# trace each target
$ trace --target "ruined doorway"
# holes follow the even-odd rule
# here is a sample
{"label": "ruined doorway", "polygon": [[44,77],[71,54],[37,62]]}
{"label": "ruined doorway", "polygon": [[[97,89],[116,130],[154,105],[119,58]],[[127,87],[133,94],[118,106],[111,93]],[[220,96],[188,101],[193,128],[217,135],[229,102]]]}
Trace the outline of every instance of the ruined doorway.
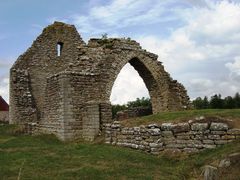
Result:
{"label": "ruined doorway", "polygon": [[[112,118],[115,120],[123,120],[152,114],[152,106],[149,91],[147,87],[146,88],[146,83],[149,83],[147,79],[142,79],[148,77],[142,75],[147,73],[150,77],[150,72],[137,58],[133,58],[126,64],[124,66],[120,71],[115,80],[111,91],[110,100],[112,107]],[[139,72],[143,70],[145,72]]]}

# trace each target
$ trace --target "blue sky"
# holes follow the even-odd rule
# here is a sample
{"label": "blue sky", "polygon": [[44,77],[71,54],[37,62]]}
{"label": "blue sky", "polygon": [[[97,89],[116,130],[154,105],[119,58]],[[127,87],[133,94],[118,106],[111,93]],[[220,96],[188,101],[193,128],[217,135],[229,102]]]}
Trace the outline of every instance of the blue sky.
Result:
{"label": "blue sky", "polygon": [[[159,59],[173,78],[184,84],[191,98],[205,95],[210,96],[216,93],[220,93],[224,96],[231,95],[240,90],[240,0],[227,1],[215,0],[166,0],[162,1],[158,0],[84,0],[43,0],[39,1],[27,0],[12,0],[10,1],[0,0],[0,93],[7,101],[9,97],[9,69],[19,55],[20,55],[30,47],[32,42],[41,32],[44,27],[52,23],[56,20],[65,22],[76,26],[83,39],[87,42],[90,37],[101,37],[102,34],[107,33],[109,37],[130,37],[140,42],[141,46],[146,49],[159,55]],[[114,103],[124,103],[137,97],[148,96],[148,93],[142,80],[130,65],[126,65],[119,75],[112,90],[111,101]]]}

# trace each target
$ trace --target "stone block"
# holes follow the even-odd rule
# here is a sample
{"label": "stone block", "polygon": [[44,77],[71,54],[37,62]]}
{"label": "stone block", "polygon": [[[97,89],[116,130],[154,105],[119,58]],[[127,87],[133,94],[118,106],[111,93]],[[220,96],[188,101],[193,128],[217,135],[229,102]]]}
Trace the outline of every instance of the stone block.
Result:
{"label": "stone block", "polygon": [[150,129],[155,128],[153,129],[158,128],[159,128],[161,127],[157,124],[150,124],[146,126],[146,127]]}
{"label": "stone block", "polygon": [[161,130],[158,128],[151,128],[153,129],[149,129],[148,132],[153,136],[157,136],[161,135]]}
{"label": "stone block", "polygon": [[226,123],[220,123],[212,122],[210,126],[210,130],[213,131],[224,131],[228,130],[229,127],[228,126]]}
{"label": "stone block", "polygon": [[232,135],[240,135],[240,129],[239,129],[233,128],[235,129],[229,129],[227,132],[227,134]]}
{"label": "stone block", "polygon": [[221,139],[226,140],[232,140],[236,138],[234,135],[225,135],[221,137]]}
{"label": "stone block", "polygon": [[195,123],[191,124],[191,130],[196,131],[202,131],[207,130],[209,126],[208,123]]}
{"label": "stone block", "polygon": [[228,142],[228,140],[215,140],[215,144],[218,145],[227,144]]}
{"label": "stone block", "polygon": [[187,153],[196,153],[200,151],[196,148],[184,148],[183,151]]}
{"label": "stone block", "polygon": [[211,140],[217,140],[221,138],[220,135],[208,135],[208,138]]}
{"label": "stone block", "polygon": [[162,131],[162,136],[165,137],[173,137],[173,132],[171,131]]}
{"label": "stone block", "polygon": [[188,132],[190,129],[190,127],[188,123],[177,123],[179,124],[174,124],[172,128],[172,130],[174,134],[184,132]]}
{"label": "stone block", "polygon": [[216,145],[214,144],[203,144],[203,148],[209,149],[213,149],[216,148]]}
{"label": "stone block", "polygon": [[171,131],[173,126],[173,124],[171,123],[163,123],[161,126],[161,130],[164,131]]}
{"label": "stone block", "polygon": [[207,140],[203,140],[203,144],[214,144],[214,140],[206,139]]}
{"label": "stone block", "polygon": [[211,131],[210,133],[214,135],[224,135],[228,133],[225,131]]}
{"label": "stone block", "polygon": [[217,180],[219,179],[218,175],[218,171],[217,168],[209,165],[205,165],[207,166],[204,166],[203,171],[204,176],[204,180]]}

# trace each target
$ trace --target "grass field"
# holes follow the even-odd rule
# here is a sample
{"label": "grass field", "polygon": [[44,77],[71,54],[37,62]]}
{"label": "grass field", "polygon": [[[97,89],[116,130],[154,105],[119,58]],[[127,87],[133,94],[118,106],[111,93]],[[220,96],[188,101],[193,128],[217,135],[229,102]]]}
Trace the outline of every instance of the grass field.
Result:
{"label": "grass field", "polygon": [[[216,163],[221,159],[232,153],[240,151],[240,141],[220,147],[214,150],[206,150],[198,154],[192,155],[180,155],[164,153],[158,156],[149,155],[138,151],[125,148],[116,147],[108,145],[92,143],[64,143],[59,141],[52,135],[30,136],[17,134],[18,127],[10,125],[2,125],[0,128],[0,179],[68,179],[164,179],[168,180],[181,179],[194,179],[191,177],[199,178],[202,166],[207,164]],[[239,169],[234,167],[228,174],[225,174],[223,179],[230,179],[234,177],[240,177]]]}
{"label": "grass field", "polygon": [[193,119],[200,116],[211,117],[223,117],[228,119],[232,119],[234,127],[240,128],[240,109],[205,109],[203,110],[191,110],[172,112],[165,112],[148,116],[146,116],[124,120],[121,122],[125,125],[130,126],[137,126],[143,124],[157,123],[170,122],[182,122],[188,120]]}

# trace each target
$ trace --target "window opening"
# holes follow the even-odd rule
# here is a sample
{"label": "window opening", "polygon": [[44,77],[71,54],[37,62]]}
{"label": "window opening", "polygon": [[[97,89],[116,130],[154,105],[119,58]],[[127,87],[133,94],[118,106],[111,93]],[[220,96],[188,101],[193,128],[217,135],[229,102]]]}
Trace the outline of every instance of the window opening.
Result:
{"label": "window opening", "polygon": [[62,42],[58,42],[57,45],[57,56],[61,56],[62,52],[63,44]]}

